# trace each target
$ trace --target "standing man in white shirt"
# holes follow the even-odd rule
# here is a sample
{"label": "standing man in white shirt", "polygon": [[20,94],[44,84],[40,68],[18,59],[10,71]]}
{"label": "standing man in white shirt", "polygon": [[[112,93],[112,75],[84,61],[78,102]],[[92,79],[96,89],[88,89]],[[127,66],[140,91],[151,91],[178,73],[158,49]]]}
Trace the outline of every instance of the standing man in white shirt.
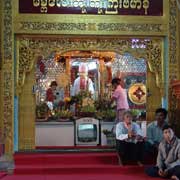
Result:
{"label": "standing man in white shirt", "polygon": [[73,94],[73,96],[78,94],[81,91],[86,91],[86,90],[90,92],[92,96],[93,96],[95,92],[92,80],[88,77],[88,68],[86,64],[85,63],[81,63],[79,66],[79,77],[76,78],[74,82],[72,96]]}

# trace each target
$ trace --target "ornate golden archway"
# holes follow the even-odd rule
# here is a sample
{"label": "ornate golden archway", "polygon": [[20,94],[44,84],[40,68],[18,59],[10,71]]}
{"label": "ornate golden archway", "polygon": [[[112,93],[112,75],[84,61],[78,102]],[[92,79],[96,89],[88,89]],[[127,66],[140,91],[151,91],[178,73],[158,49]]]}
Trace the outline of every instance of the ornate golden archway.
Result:
{"label": "ornate golden archway", "polygon": [[163,70],[162,72],[163,65],[162,46],[163,42],[163,38],[149,39],[144,41],[145,38],[139,38],[141,43],[143,42],[146,48],[132,48],[132,38],[107,38],[96,37],[92,38],[88,37],[67,37],[69,38],[62,37],[58,38],[48,37],[18,37],[18,45],[19,58],[17,71],[18,73],[17,80],[18,88],[21,88],[24,84],[26,73],[31,71],[34,62],[36,57],[40,55],[48,56],[50,52],[56,52],[63,53],[68,51],[79,50],[83,50],[88,51],[86,50],[107,51],[112,51],[116,52],[120,54],[124,54],[126,52],[131,53],[136,59],[142,58],[146,59],[148,63],[151,72],[155,73],[156,77],[156,83],[159,88],[163,91]]}
{"label": "ornate golden archway", "polygon": [[[69,51],[78,50],[113,51],[123,55],[126,52],[130,53],[138,59],[143,58],[147,60],[148,66],[151,73],[155,74],[155,79],[148,82],[149,89],[151,89],[150,86],[158,88],[161,95],[159,99],[164,96],[164,90],[163,59],[163,38],[149,38],[146,41],[145,38],[138,38],[140,43],[144,42],[143,43],[146,48],[132,48],[132,38],[112,37],[86,37],[82,36],[74,37],[65,37],[45,36],[41,37],[31,36],[18,36],[17,39],[17,60],[18,64],[16,70],[17,74],[16,87],[16,92],[19,97],[19,149],[23,150],[28,149],[33,149],[35,145],[35,104],[35,98],[32,92],[32,87],[35,82],[33,67],[34,63],[39,55],[46,57],[49,53],[54,52],[63,53]],[[157,106],[157,97],[156,97],[155,106],[153,103],[148,106],[148,109],[155,109]]]}

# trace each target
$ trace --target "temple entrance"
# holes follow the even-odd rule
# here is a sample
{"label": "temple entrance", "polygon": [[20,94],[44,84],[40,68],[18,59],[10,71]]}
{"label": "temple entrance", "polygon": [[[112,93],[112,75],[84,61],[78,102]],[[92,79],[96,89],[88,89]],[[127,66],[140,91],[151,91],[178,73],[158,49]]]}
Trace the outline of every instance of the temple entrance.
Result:
{"label": "temple entrance", "polygon": [[[107,108],[112,92],[111,81],[113,77],[120,77],[122,80],[122,85],[127,91],[129,105],[134,114],[135,119],[143,112],[148,112],[147,119],[152,115],[149,111],[149,107],[156,108],[161,102],[161,97],[152,104],[148,104],[149,98],[152,98],[151,94],[162,89],[161,85],[162,75],[161,77],[162,68],[158,64],[154,63],[154,58],[162,60],[161,53],[161,39],[135,39],[131,38],[127,39],[99,38],[100,39],[84,38],[57,39],[52,38],[50,41],[45,38],[40,41],[37,37],[32,39],[28,37],[22,40],[19,37],[19,61],[20,63],[18,84],[19,96],[19,105],[21,106],[19,114],[20,133],[19,134],[19,149],[33,149],[37,146],[74,146],[74,121],[79,118],[91,116],[102,121],[111,122],[108,128],[106,123],[100,131],[99,136],[101,136],[101,144],[103,130],[107,128],[108,131],[113,125],[115,114],[113,108]],[[92,85],[90,92],[91,98],[86,90],[84,94],[74,93],[74,88],[76,80],[81,72],[83,68]],[[47,99],[47,91],[51,86],[53,81],[57,88],[53,95],[55,102]],[[29,53],[32,59],[23,59],[23,53]],[[23,108],[31,106],[31,111],[27,111],[23,112]],[[31,127],[27,133],[24,130],[29,124]],[[24,99],[29,98],[29,105]],[[25,62],[27,62],[26,67],[23,69]],[[46,46],[49,51],[44,51]],[[82,84],[82,88],[88,89]],[[24,77],[24,81],[21,81],[22,76]],[[57,135],[60,132],[65,134]],[[37,47],[40,49],[36,52]],[[84,67],[81,67],[82,63]]]}

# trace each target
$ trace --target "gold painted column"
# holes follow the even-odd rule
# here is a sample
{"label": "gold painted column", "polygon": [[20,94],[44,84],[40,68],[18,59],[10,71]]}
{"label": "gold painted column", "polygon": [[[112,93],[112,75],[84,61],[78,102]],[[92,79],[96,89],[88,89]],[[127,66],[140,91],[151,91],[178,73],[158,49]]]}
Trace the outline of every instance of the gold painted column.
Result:
{"label": "gold painted column", "polygon": [[179,12],[177,5],[176,0],[169,0],[169,37],[168,35],[169,39],[169,82],[171,82],[171,80],[178,79],[180,78],[179,67],[180,69],[179,51],[179,35],[178,16]]}
{"label": "gold painted column", "polygon": [[13,7],[12,9],[13,0],[4,0],[6,1],[1,1],[2,14],[1,29],[1,41],[2,61],[1,84],[2,104],[1,102],[2,109],[1,120],[3,127],[3,132],[5,136],[5,154],[11,159],[12,159],[13,151],[13,139],[14,134],[13,127],[14,126],[13,122],[14,116],[13,117],[14,111],[14,73],[13,69],[14,65],[14,58],[13,51],[14,53],[13,44]]}
{"label": "gold painted column", "polygon": [[[178,46],[179,44],[178,48],[179,50],[180,48],[180,9],[178,9],[178,18],[177,16],[178,20],[178,33],[179,41]],[[178,50],[178,54],[179,52],[178,56],[179,64],[179,68],[177,69],[180,69],[180,51]],[[179,71],[179,78],[180,76],[180,70]]]}
{"label": "gold painted column", "polygon": [[180,10],[178,9],[176,0],[169,0],[169,36],[168,34],[169,40],[169,88],[170,86],[169,91],[169,120],[170,122],[174,127],[176,134],[177,135],[179,136],[180,127],[179,114],[179,104],[180,100],[178,96],[177,97],[177,92],[175,92],[175,90],[178,86],[179,89],[180,71],[180,50],[179,52],[180,44],[180,30],[179,32],[180,24]]}
{"label": "gold painted column", "polygon": [[[0,1],[0,103],[3,104],[2,99],[2,1]],[[2,106],[0,106],[0,140],[2,136],[3,121],[2,118]]]}

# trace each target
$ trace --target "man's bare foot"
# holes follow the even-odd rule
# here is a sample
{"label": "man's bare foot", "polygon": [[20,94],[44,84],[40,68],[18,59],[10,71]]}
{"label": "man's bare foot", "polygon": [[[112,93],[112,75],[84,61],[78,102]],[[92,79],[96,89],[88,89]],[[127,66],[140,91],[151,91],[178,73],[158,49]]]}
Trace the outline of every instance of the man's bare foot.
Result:
{"label": "man's bare foot", "polygon": [[123,166],[123,164],[121,159],[118,155],[118,162],[119,166]]}
{"label": "man's bare foot", "polygon": [[176,176],[174,175],[170,177],[172,178],[170,179],[174,180],[178,180],[180,179]]}
{"label": "man's bare foot", "polygon": [[137,165],[142,167],[143,165],[144,164],[140,161],[137,161]]}

